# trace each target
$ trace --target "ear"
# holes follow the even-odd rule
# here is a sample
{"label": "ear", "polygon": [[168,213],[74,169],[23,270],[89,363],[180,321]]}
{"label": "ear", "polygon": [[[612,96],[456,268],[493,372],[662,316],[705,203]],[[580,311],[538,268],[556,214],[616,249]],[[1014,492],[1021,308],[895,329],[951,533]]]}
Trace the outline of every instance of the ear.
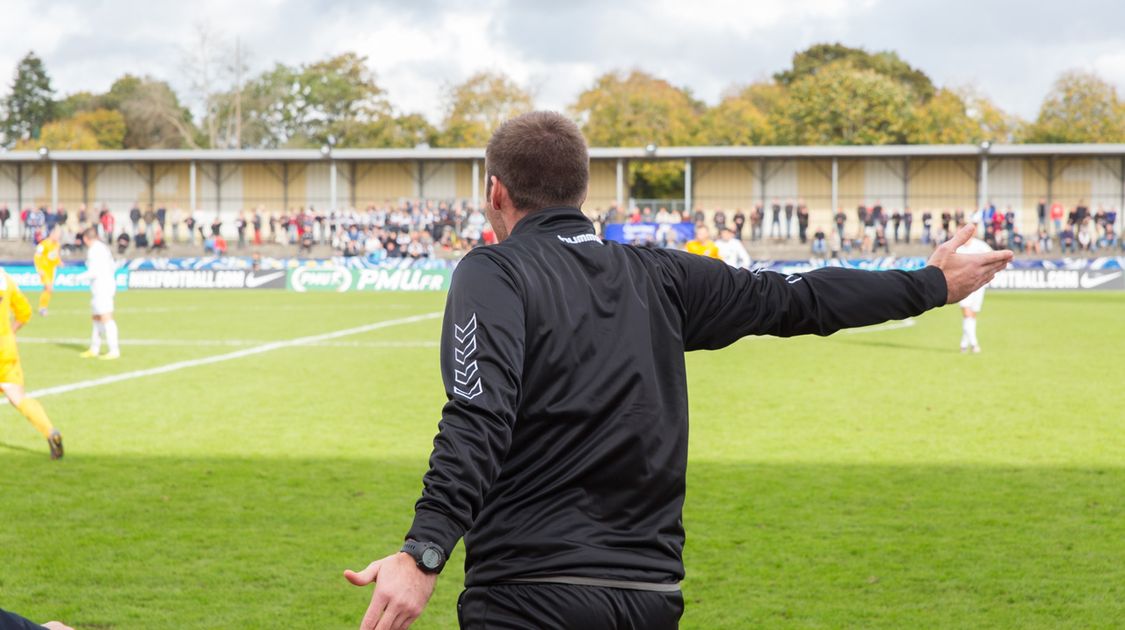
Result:
{"label": "ear", "polygon": [[507,191],[505,185],[494,175],[490,177],[491,189],[488,201],[491,208],[498,211],[502,209],[509,200]]}

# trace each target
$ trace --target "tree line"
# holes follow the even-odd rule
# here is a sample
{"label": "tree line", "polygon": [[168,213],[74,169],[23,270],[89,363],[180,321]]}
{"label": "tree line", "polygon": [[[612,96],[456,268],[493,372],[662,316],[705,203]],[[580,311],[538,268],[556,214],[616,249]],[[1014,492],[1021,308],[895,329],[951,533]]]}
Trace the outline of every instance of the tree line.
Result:
{"label": "tree line", "polygon": [[[444,117],[435,124],[417,112],[402,112],[390,101],[365,57],[350,52],[299,65],[279,64],[248,78],[242,57],[204,30],[186,56],[183,70],[192,87],[181,96],[165,81],[149,76],[122,75],[103,93],[80,92],[57,98],[44,62],[32,52],[19,61],[8,94],[0,100],[0,131],[4,147],[22,149],[270,148],[345,147],[481,147],[501,120],[535,108],[534,92],[498,71],[482,71],[443,91]],[[975,89],[937,86],[928,75],[891,51],[874,52],[828,42],[794,53],[790,66],[763,81],[731,86],[714,106],[701,101],[688,90],[641,69],[606,72],[573,100],[567,111],[580,124],[592,146],[691,145],[814,145],[943,144],[991,142],[1125,142],[1125,107],[1114,86],[1091,72],[1069,71],[1057,78],[1032,122],[1010,115]],[[681,176],[678,165],[637,165],[630,174],[643,189],[664,190]]]}

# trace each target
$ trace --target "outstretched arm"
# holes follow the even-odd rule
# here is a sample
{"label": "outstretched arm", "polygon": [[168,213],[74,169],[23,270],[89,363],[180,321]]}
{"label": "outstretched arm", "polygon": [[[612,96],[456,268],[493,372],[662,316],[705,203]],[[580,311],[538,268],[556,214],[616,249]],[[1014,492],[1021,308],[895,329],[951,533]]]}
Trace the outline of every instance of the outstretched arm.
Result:
{"label": "outstretched arm", "polygon": [[967,226],[935,251],[925,268],[917,271],[870,271],[830,268],[786,276],[770,272],[747,272],[689,255],[670,253],[672,271],[680,288],[684,313],[684,345],[687,350],[721,348],[746,335],[791,336],[805,334],[829,335],[843,328],[862,326],[918,315],[932,308],[957,301],[984,285],[1011,260],[1012,253],[1005,251],[976,254],[957,254],[955,250],[972,236],[972,226]]}

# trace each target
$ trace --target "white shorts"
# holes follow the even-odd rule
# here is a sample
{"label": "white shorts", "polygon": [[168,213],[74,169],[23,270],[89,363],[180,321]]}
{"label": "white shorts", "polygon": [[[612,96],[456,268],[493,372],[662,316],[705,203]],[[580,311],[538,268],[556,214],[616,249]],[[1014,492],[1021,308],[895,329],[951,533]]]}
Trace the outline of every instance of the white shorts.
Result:
{"label": "white shorts", "polygon": [[985,288],[983,287],[972,293],[958,303],[963,308],[967,308],[975,313],[979,313],[982,309],[983,300],[984,298]]}
{"label": "white shorts", "polygon": [[91,304],[93,315],[104,315],[111,314],[114,310],[114,301],[115,293],[111,292],[100,292],[92,294]]}

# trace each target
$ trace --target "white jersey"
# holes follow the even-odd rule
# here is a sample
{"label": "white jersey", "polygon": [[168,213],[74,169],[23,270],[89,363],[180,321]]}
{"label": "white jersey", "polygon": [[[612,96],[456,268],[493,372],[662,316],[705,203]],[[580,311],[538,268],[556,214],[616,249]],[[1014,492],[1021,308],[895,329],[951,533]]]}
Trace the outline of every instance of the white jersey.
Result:
{"label": "white jersey", "polygon": [[[956,250],[957,254],[974,254],[987,253],[993,251],[991,247],[983,241],[974,237]],[[968,308],[975,312],[980,312],[982,308],[984,295],[986,287],[981,287],[959,302],[959,305],[964,308]]]}
{"label": "white jersey", "polygon": [[717,248],[721,259],[727,264],[733,267],[746,269],[750,267],[751,258],[741,241],[736,239],[731,239],[727,240],[719,240],[715,242]]}
{"label": "white jersey", "polygon": [[85,274],[90,280],[91,292],[96,295],[105,295],[112,296],[116,291],[116,281],[115,276],[116,264],[109,248],[105,243],[99,240],[95,240],[88,246],[86,261],[87,270]]}

